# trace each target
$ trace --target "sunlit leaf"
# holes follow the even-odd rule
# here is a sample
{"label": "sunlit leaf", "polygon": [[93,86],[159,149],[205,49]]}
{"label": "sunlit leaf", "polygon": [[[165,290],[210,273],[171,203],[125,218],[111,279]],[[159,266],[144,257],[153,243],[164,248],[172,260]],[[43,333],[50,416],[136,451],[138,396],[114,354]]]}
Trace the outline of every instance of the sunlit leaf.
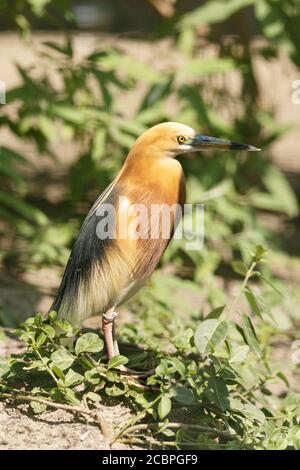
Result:
{"label": "sunlit leaf", "polygon": [[81,336],[80,336],[76,343],[75,347],[75,351],[76,355],[78,355],[84,352],[95,353],[101,351],[103,348],[104,344],[97,334],[93,333],[87,333]]}
{"label": "sunlit leaf", "polygon": [[241,9],[254,3],[255,3],[255,0],[211,0],[203,5],[189,13],[183,16],[183,18],[179,24],[180,28],[196,27],[200,24],[212,24],[220,22],[225,20]]}
{"label": "sunlit leaf", "polygon": [[73,358],[66,350],[62,349],[58,349],[52,353],[50,357],[54,364],[58,367],[63,371],[67,369],[73,364],[74,360]]}
{"label": "sunlit leaf", "polygon": [[172,403],[170,398],[168,396],[164,395],[163,395],[160,400],[158,406],[158,414],[160,419],[163,420],[170,412],[172,407]]}
{"label": "sunlit leaf", "polygon": [[125,364],[128,362],[128,358],[125,357],[120,355],[116,355],[118,356],[115,356],[109,360],[108,365],[107,364],[108,369],[112,369],[120,367],[120,366]]}
{"label": "sunlit leaf", "polygon": [[241,317],[243,328],[243,330],[247,343],[252,351],[259,357],[261,356],[261,350],[255,331],[254,327],[250,319],[247,315],[243,314],[242,313]]}
{"label": "sunlit leaf", "polygon": [[227,322],[220,322],[216,319],[209,319],[203,321],[198,327],[195,333],[195,344],[201,354],[205,353],[210,352],[212,347],[214,348],[226,338],[227,333],[228,329]]}

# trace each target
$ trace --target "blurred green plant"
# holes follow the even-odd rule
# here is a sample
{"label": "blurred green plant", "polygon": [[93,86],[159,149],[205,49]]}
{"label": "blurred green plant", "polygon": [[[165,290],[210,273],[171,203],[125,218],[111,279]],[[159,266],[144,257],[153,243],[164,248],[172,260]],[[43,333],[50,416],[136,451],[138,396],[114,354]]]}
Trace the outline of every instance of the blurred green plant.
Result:
{"label": "blurred green plant", "polygon": [[[202,252],[183,255],[183,244],[172,243],[166,256],[182,265],[187,256],[199,279],[204,272],[214,272],[224,259],[223,250],[239,251],[243,257],[251,245],[266,240],[276,242],[273,235],[257,222],[257,209],[283,212],[294,218],[298,213],[297,201],[286,179],[280,171],[272,165],[268,157],[268,148],[286,131],[278,126],[268,111],[262,109],[248,44],[239,44],[239,37],[220,49],[220,56],[213,58],[199,58],[199,47],[192,41],[187,48],[186,36],[201,22],[214,23],[218,19],[213,14],[219,2],[210,2],[192,13],[185,15],[176,26],[179,31],[178,44],[182,51],[183,66],[179,67],[175,63],[163,72],[143,62],[136,60],[117,48],[96,51],[79,61],[75,61],[71,37],[63,44],[45,42],[41,59],[47,62],[47,70],[43,73],[39,64],[29,68],[18,67],[22,83],[8,92],[7,101],[17,109],[12,118],[8,113],[2,117],[1,124],[8,127],[20,140],[33,142],[39,153],[55,157],[54,143],[75,142],[78,155],[70,170],[67,197],[70,202],[69,214],[73,216],[77,211],[80,201],[91,200],[114,176],[135,138],[148,127],[162,120],[176,120],[188,123],[204,132],[237,140],[252,142],[263,147],[264,155],[238,157],[228,152],[183,162],[188,182],[189,198],[190,202],[206,202],[206,248]],[[51,237],[44,235],[44,244],[34,231],[33,250],[27,250],[31,257],[35,249],[41,248],[42,253],[35,253],[34,262],[65,262],[66,251],[46,247]],[[242,82],[239,96],[232,97],[231,91],[212,78],[234,71],[238,73]],[[133,110],[129,110],[121,96],[126,93],[126,103],[135,100],[135,90],[141,81],[146,85],[146,91]],[[224,20],[247,2],[237,2],[223,11],[219,21]],[[226,106],[231,116],[223,120],[215,110]],[[264,54],[266,47],[256,50],[254,54]],[[68,245],[71,234],[63,239]],[[170,102],[177,104],[170,108]],[[208,36],[208,41],[216,42]]]}

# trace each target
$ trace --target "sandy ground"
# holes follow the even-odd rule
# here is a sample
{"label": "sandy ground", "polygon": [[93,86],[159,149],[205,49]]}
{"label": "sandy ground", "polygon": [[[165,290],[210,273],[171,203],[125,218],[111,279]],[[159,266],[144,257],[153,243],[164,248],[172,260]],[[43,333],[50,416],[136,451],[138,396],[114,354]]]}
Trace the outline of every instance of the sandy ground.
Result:
{"label": "sandy ground", "polygon": [[[20,405],[16,407],[4,402],[0,402],[0,450],[43,449],[61,450],[90,449],[96,450],[113,449],[122,449],[129,448],[120,444],[115,444],[111,447],[102,434],[98,426],[82,418],[78,418],[74,414],[64,410],[58,410],[46,412],[40,415],[36,415],[30,412],[27,405]],[[101,410],[103,417],[112,430],[125,423],[130,416],[129,411],[123,406],[118,404],[109,407],[103,406]]]}

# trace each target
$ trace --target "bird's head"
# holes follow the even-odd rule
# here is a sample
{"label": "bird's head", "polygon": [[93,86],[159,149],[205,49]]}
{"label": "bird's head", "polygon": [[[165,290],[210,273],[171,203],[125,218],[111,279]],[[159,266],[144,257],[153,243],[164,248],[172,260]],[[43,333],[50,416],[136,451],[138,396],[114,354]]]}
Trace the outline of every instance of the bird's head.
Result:
{"label": "bird's head", "polygon": [[174,157],[181,154],[190,152],[201,151],[209,148],[214,149],[242,150],[253,151],[259,151],[259,149],[250,145],[241,143],[203,135],[197,132],[192,128],[183,124],[172,122],[164,122],[153,127],[144,132],[137,140],[134,149],[149,153],[149,155],[161,157]]}

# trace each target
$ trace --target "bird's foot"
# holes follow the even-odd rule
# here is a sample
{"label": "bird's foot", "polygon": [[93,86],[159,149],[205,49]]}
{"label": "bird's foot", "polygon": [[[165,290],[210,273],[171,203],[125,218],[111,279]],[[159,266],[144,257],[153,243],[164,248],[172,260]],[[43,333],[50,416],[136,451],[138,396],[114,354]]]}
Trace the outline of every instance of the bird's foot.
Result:
{"label": "bird's foot", "polygon": [[140,378],[140,379],[148,377],[155,374],[155,369],[153,369],[146,371],[137,371],[133,369],[131,369],[123,365],[118,368],[122,374],[128,375],[129,376],[133,378]]}
{"label": "bird's foot", "polygon": [[[117,340],[115,335],[114,322],[115,319],[118,314],[112,308],[102,315],[102,327],[106,345],[107,351],[107,355],[109,360],[116,356],[120,354],[118,345]],[[155,374],[155,370],[154,369],[147,371],[138,371],[128,368],[122,365],[117,369],[122,373],[133,378],[142,379]]]}

